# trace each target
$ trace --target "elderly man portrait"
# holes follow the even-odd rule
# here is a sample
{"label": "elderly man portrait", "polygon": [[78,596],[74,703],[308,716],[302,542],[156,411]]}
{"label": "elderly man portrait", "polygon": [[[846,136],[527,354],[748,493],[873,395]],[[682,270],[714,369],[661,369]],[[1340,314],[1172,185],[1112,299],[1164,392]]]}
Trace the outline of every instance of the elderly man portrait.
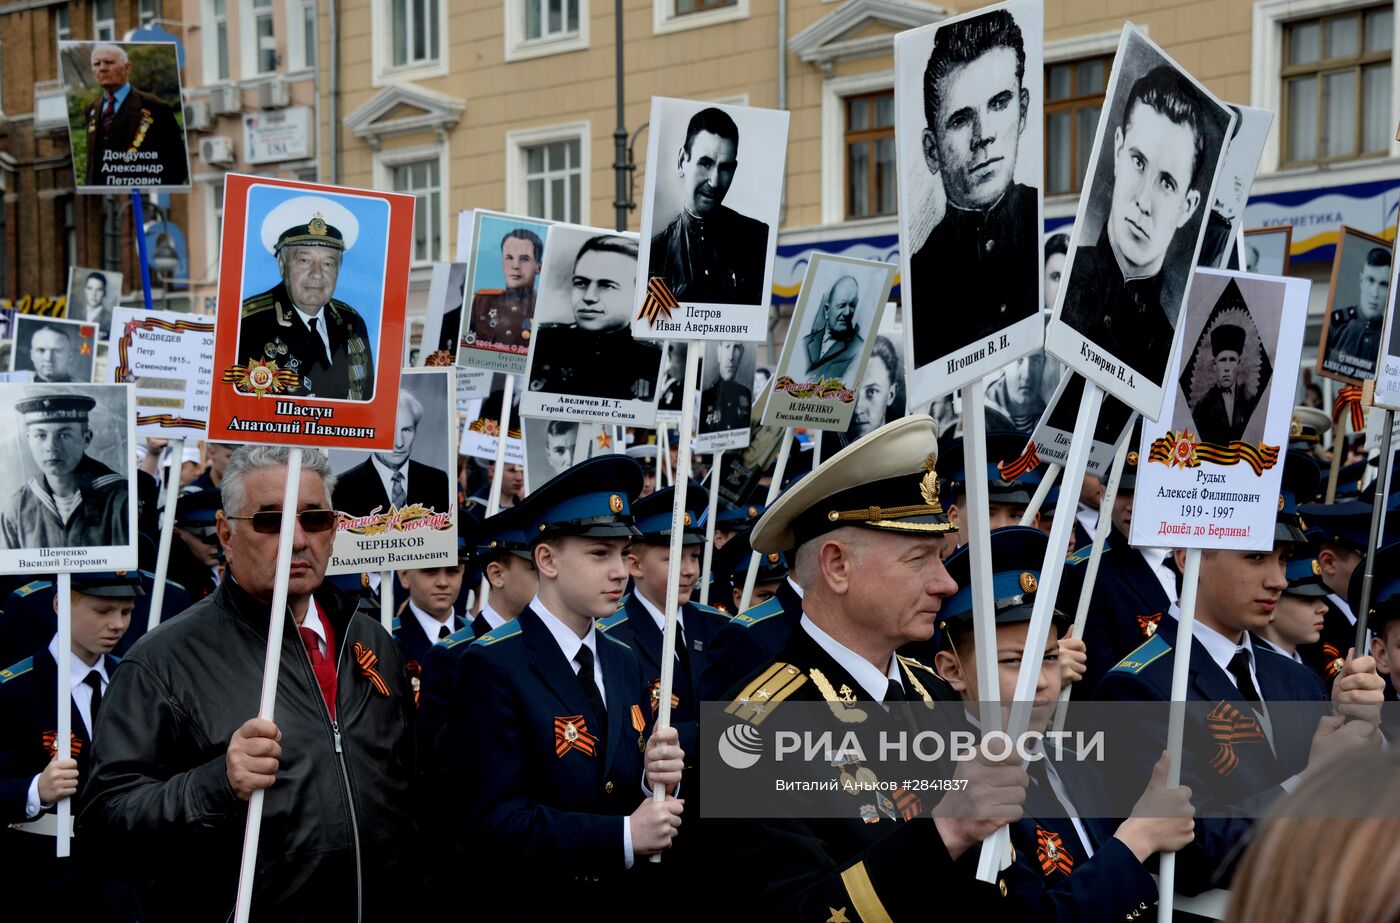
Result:
{"label": "elderly man portrait", "polygon": [[1154,382],[1162,381],[1171,347],[1177,306],[1163,305],[1163,273],[1168,251],[1178,231],[1188,225],[1200,206],[1206,128],[1201,96],[1186,78],[1167,65],[1158,65],[1136,81],[1130,89],[1120,122],[1112,131],[1112,185],[1108,217],[1096,242],[1077,247],[1061,318],[1097,346]]}
{"label": "elderly man portrait", "polygon": [[130,878],[142,923],[224,921],[233,914],[249,798],[263,789],[262,828],[251,906],[256,917],[284,921],[387,919],[398,917],[423,874],[415,852],[412,789],[415,772],[413,696],[397,646],[377,621],[356,612],[356,602],[323,579],[333,543],[336,516],[329,503],[336,478],[320,450],[304,450],[294,531],[274,721],[257,718],[290,450],[281,446],[242,446],[234,453],[225,472],[218,537],[226,553],[228,578],[208,597],[145,636],[130,649],[105,695],[90,779],[80,806],[77,833]]}
{"label": "elderly man portrait", "polygon": [[411,458],[425,411],[422,402],[409,390],[400,390],[397,407],[395,443],[391,451],[373,453],[363,462],[339,475],[334,496],[334,508],[353,517],[365,516],[376,510],[386,514],[391,507],[398,510],[417,504],[438,512],[449,510],[450,482],[446,471]]}
{"label": "elderly man portrait", "polygon": [[928,170],[939,177],[946,199],[943,216],[910,260],[912,310],[918,319],[913,328],[914,365],[923,366],[1039,311],[1041,265],[1037,189],[1015,181],[1019,142],[1027,122],[1031,95],[1024,85],[1026,58],[1022,33],[1009,11],[997,10],[940,28],[924,72],[923,89],[926,124],[922,137],[923,157]]}
{"label": "elderly man portrait", "polygon": [[88,420],[97,400],[87,395],[53,394],[32,397],[16,402],[15,410],[21,417],[24,440],[38,474],[27,479],[11,496],[0,517],[0,534],[6,549],[62,548],[125,545],[128,540],[128,477],[86,453],[95,437]]}
{"label": "elderly man portrait", "polygon": [[[99,43],[93,47],[90,57],[91,73],[102,95],[85,110],[87,153],[84,185],[105,186],[152,185],[177,186],[188,184],[188,160],[183,134],[169,105],[153,95],[133,87],[130,82],[131,64],[126,51],[117,44]],[[116,155],[153,152],[155,161],[133,161],[143,165],[154,163],[162,168],[158,174],[145,171],[134,173],[121,169],[128,161],[110,158]],[[154,176],[155,182],[135,182]]]}
{"label": "elderly man portrait", "polygon": [[1198,429],[1198,436],[1204,442],[1227,445],[1232,441],[1243,439],[1245,430],[1259,402],[1260,393],[1247,388],[1241,374],[1241,358],[1245,350],[1246,332],[1244,328],[1235,324],[1219,323],[1211,330],[1209,338],[1215,382],[1192,409],[1192,416]]}
{"label": "elderly man portrait", "polygon": [[1391,254],[1388,248],[1373,246],[1368,250],[1359,276],[1356,301],[1353,305],[1332,311],[1324,365],[1329,370],[1352,376],[1367,377],[1374,374],[1391,280]]}
{"label": "elderly man portrait", "polygon": [[[762,303],[769,226],[723,204],[739,166],[739,129],[731,117],[719,108],[710,107],[697,112],[688,123],[685,138],[676,158],[676,173],[681,189],[682,207],[677,217],[651,237],[648,272],[651,277],[661,277],[679,301],[701,303],[755,305]],[[760,161],[761,153],[755,152],[754,162]]]}
{"label": "elderly man portrait", "polygon": [[87,376],[77,376],[75,367],[79,351],[73,339],[73,327],[64,323],[39,323],[32,326],[28,346],[21,361],[16,364],[17,369],[34,371],[34,381],[42,383],[68,383]]}
{"label": "elderly man portrait", "polygon": [[373,399],[374,371],[372,350],[365,320],[354,307],[333,297],[347,245],[342,232],[315,212],[307,215],[307,222],[282,230],[274,248],[281,281],[266,292],[244,299],[236,361],[269,360],[296,373],[299,380],[287,393],[294,396],[363,401]]}
{"label": "elderly man portrait", "polygon": [[856,320],[860,295],[857,281],[852,276],[842,276],[823,295],[818,313],[811,330],[803,339],[806,358],[806,371],[804,376],[807,380],[836,379],[845,380],[852,365],[858,361],[865,342]]}
{"label": "elderly man portrait", "polygon": [[[536,298],[536,279],[541,267],[544,244],[539,235],[529,229],[515,228],[505,234],[501,242],[501,266],[506,288],[477,290],[473,295],[471,310],[472,324],[466,341],[473,346],[525,354],[528,350]],[[459,311],[450,311],[445,316],[443,330],[455,329]]]}

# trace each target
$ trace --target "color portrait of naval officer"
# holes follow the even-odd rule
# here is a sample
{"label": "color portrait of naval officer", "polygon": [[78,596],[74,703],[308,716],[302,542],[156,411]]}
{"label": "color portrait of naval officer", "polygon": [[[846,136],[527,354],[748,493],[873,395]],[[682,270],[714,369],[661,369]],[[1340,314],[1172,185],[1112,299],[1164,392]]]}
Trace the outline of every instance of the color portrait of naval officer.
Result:
{"label": "color portrait of naval officer", "polygon": [[[236,361],[269,360],[296,373],[298,382],[287,391],[291,396],[368,401],[374,396],[374,364],[371,343],[365,320],[354,307],[333,297],[345,254],[353,245],[359,226],[344,228],[328,222],[319,211],[308,208],[301,223],[292,223],[279,232],[272,250],[282,280],[271,289],[243,300]],[[266,222],[297,214],[295,198],[270,212]],[[342,221],[354,222],[354,217],[344,210]],[[264,223],[264,243],[269,238]]]}
{"label": "color portrait of naval officer", "polygon": [[1024,83],[1026,53],[1020,27],[1007,10],[996,10],[939,28],[922,78],[926,125],[922,137],[923,164],[940,179],[947,202],[942,217],[910,260],[914,364],[922,367],[1039,311],[1041,265],[1037,189],[1015,181],[1019,142],[1027,124],[1031,96]]}

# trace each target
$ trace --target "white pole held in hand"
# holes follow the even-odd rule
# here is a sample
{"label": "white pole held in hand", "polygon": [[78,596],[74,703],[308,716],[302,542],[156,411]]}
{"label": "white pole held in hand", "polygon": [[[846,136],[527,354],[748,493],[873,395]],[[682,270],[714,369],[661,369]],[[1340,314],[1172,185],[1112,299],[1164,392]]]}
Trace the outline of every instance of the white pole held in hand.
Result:
{"label": "white pole held in hand", "polygon": [[1019,523],[1022,526],[1033,526],[1035,518],[1042,508],[1045,501],[1061,473],[1062,467],[1057,463],[1052,462],[1047,464],[1042,476],[1041,482],[1037,488]]}
{"label": "white pole held in hand", "polygon": [[[72,645],[71,622],[71,577],[69,573],[58,573],[56,582],[57,618],[57,700],[56,759],[72,759],[72,686],[71,679]],[[63,858],[71,855],[71,842],[73,797],[65,797],[57,803],[57,818],[56,857]]]}
{"label": "white pole held in hand", "polygon": [[391,570],[384,570],[380,575],[379,597],[380,605],[380,616],[381,624],[386,632],[392,633],[392,628],[394,612],[393,607],[393,582],[395,578],[395,572]]}
{"label": "white pole held in hand", "polygon": [[710,578],[712,570],[719,492],[719,486],[722,468],[723,451],[719,451],[714,454],[706,520],[706,538],[699,586],[702,602],[708,605],[714,605],[710,598]]}
{"label": "white pole held in hand", "polygon": [[185,442],[182,437],[170,440],[169,448],[171,463],[166,486],[165,505],[162,513],[156,566],[147,624],[147,632],[156,627],[161,620],[164,592],[168,572],[176,509],[180,491],[180,471]]}
{"label": "white pole held in hand", "polygon": [[[1189,680],[1189,667],[1200,569],[1201,549],[1187,549],[1183,570],[1182,585],[1173,666],[1167,745],[1170,761],[1166,786],[1170,788],[1180,785],[1186,691]],[[1171,921],[1174,901],[1175,853],[1164,853],[1159,856],[1159,889],[1158,920]]]}
{"label": "white pole held in hand", "polygon": [[992,564],[990,550],[990,500],[984,403],[985,379],[977,379],[962,389],[964,430],[963,437],[963,459],[966,475],[965,488],[967,501],[959,516],[959,526],[968,545],[972,591],[974,636],[977,655],[975,666],[980,692],[980,720],[984,734],[1000,730],[1001,717],[995,620],[995,600],[992,582]]}
{"label": "white pole held in hand", "polygon": [[[764,504],[769,507],[776,501],[781,491],[781,485],[789,458],[793,439],[793,427],[785,427],[783,438]],[[754,551],[751,555],[738,611],[743,613],[749,606],[756,583],[760,560],[763,556],[761,552]]]}

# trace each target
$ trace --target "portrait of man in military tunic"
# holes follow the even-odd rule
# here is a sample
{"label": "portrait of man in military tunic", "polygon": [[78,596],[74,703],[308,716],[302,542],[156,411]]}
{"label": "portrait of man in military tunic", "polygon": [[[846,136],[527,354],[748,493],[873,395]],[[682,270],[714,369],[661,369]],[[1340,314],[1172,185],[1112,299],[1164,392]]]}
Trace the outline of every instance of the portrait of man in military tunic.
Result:
{"label": "portrait of man in military tunic", "polygon": [[346,254],[354,247],[360,232],[359,221],[345,206],[320,196],[300,196],[286,200],[272,209],[263,220],[262,239],[275,259],[279,281],[268,289],[243,299],[236,356],[238,363],[268,361],[296,375],[285,391],[289,396],[358,401],[372,400],[375,386],[374,346],[366,320],[358,306],[336,297]]}
{"label": "portrait of man in military tunic", "polygon": [[1391,245],[1382,239],[1343,227],[1334,264],[1332,288],[1326,322],[1319,348],[1321,373],[1342,380],[1357,381],[1374,377],[1379,353],[1386,309],[1389,302],[1392,267]]}

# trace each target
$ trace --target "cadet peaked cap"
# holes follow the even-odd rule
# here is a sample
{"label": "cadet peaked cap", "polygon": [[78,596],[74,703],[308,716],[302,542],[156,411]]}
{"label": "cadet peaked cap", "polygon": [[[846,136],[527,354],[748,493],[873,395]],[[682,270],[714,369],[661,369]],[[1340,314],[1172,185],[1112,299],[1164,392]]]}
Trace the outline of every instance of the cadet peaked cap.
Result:
{"label": "cadet peaked cap", "polygon": [[1320,565],[1317,559],[1317,548],[1311,545],[1304,554],[1300,554],[1287,561],[1285,566],[1288,585],[1285,594],[1303,597],[1325,597],[1331,592],[1322,579]]}
{"label": "cadet peaked cap", "polygon": [[178,526],[209,527],[215,524],[218,512],[222,509],[222,492],[217,487],[184,493],[178,498],[175,513],[175,521]]}
{"label": "cadet peaked cap", "polygon": [[142,576],[139,570],[74,573],[71,577],[70,589],[86,595],[108,598],[133,598],[146,595],[142,583]]}
{"label": "cadet peaked cap", "polygon": [[730,531],[746,525],[752,525],[767,510],[764,504],[753,503],[737,506],[723,503],[716,514],[716,528],[721,530]]}
{"label": "cadet peaked cap", "polygon": [[900,418],[877,429],[838,452],[771,505],[755,525],[751,539],[754,549],[766,553],[789,550],[830,531],[847,526],[910,534],[938,534],[956,531],[956,526],[950,523],[940,502],[936,464],[938,452],[935,422],[925,414]]}
{"label": "cadet peaked cap", "polygon": [[24,417],[25,424],[82,422],[86,424],[90,411],[96,406],[96,400],[89,396],[78,394],[53,394],[24,399],[15,403],[15,410]]}
{"label": "cadet peaked cap", "polygon": [[1343,500],[1331,504],[1321,503],[1311,503],[1300,505],[1299,512],[1307,524],[1309,536],[1317,536],[1326,541],[1346,546],[1353,550],[1364,553],[1368,545],[1369,533],[1373,510],[1372,504],[1359,500]]}
{"label": "cadet peaked cap", "polygon": [[591,458],[576,464],[531,493],[526,525],[533,541],[560,535],[575,535],[599,538],[633,538],[638,534],[632,524],[631,505],[640,495],[643,483],[643,470],[635,461],[623,455],[611,454]]}
{"label": "cadet peaked cap", "polygon": [[[1124,438],[1129,440],[1130,447],[1126,455],[1118,486],[1118,491],[1135,492],[1136,478],[1140,457],[1137,446],[1141,445],[1141,419],[1140,415],[1135,415],[1135,422],[1129,433]],[[1106,466],[1099,477],[1106,484],[1112,469]]]}
{"label": "cadet peaked cap", "polygon": [[344,252],[345,248],[343,234],[338,228],[327,223],[320,214],[316,214],[305,224],[292,226],[281,232],[274,249],[274,253],[279,253],[286,246],[320,246]]}
{"label": "cadet peaked cap", "polygon": [[[992,584],[996,625],[1029,622],[1040,583],[1042,566],[1049,539],[1047,533],[1031,527],[1009,526],[990,532]],[[960,589],[942,603],[938,620],[938,647],[944,647],[951,634],[973,623],[973,577],[971,571],[970,545],[963,545],[945,560],[945,567]],[[1069,623],[1069,619],[1057,609],[1053,609],[1053,621],[1062,631]]]}
{"label": "cadet peaked cap", "polygon": [[[1388,622],[1400,615],[1400,542],[1394,542],[1377,550],[1372,565],[1372,596],[1368,618],[1374,631],[1380,632],[1383,622]],[[1364,564],[1354,570],[1349,583],[1347,595],[1349,603],[1354,611],[1359,609],[1364,573],[1367,568]]]}
{"label": "cadet peaked cap", "polygon": [[[986,479],[991,503],[1029,504],[1043,475],[1034,467],[1012,479],[1006,476],[999,464],[1011,465],[1024,454],[1029,438],[1027,434],[1015,432],[993,432],[986,434]],[[940,450],[940,467],[946,480],[962,486],[957,492],[964,493],[968,479],[976,475],[967,470],[964,440],[960,437],[947,440]]]}
{"label": "cadet peaked cap", "polygon": [[1304,405],[1300,405],[1293,408],[1289,437],[1290,442],[1318,443],[1322,435],[1330,430],[1331,421],[1327,414],[1322,410]]}
{"label": "cadet peaked cap", "polygon": [[[673,520],[672,516],[676,487],[668,487],[636,500],[632,505],[632,513],[635,527],[640,534],[639,541],[649,544],[669,544]],[[682,545],[705,544],[704,529],[700,524],[708,503],[708,491],[691,483],[685,491],[682,537]]]}
{"label": "cadet peaked cap", "polygon": [[529,546],[533,537],[530,529],[531,506],[530,497],[473,525],[472,558],[474,563],[484,564],[506,554],[513,554],[527,560],[534,560]]}
{"label": "cadet peaked cap", "polygon": [[[749,570],[753,555],[749,532],[745,530],[738,533],[714,553],[714,571],[716,575],[727,575],[737,586],[741,586]],[[791,569],[790,556],[785,552],[759,553],[756,584],[774,582],[789,576]]]}

